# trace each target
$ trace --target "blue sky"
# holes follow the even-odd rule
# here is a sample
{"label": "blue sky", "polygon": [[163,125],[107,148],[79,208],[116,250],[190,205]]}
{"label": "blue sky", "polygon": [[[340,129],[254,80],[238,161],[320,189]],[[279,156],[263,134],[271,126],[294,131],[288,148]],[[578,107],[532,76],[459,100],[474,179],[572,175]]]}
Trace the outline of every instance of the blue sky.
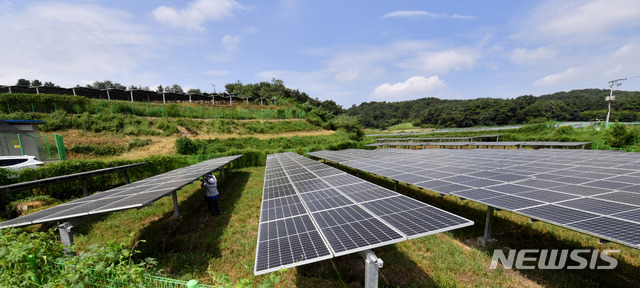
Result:
{"label": "blue sky", "polygon": [[[184,88],[197,88],[211,92],[224,90],[224,84],[233,82],[254,83],[281,78],[287,87],[298,89],[320,100],[332,100],[346,108],[367,101],[398,101],[429,97],[448,99],[469,99],[483,97],[513,98],[522,95],[535,95],[586,88],[607,88],[608,80],[640,75],[640,4],[635,0],[547,1],[310,1],[303,0],[273,1],[216,0],[162,1],[99,0],[87,1],[0,1],[0,84],[11,85],[21,78],[51,81],[64,87],[87,84],[99,80],[111,80],[127,85],[157,86],[179,84]],[[640,90],[640,77],[622,82],[621,90]]]}

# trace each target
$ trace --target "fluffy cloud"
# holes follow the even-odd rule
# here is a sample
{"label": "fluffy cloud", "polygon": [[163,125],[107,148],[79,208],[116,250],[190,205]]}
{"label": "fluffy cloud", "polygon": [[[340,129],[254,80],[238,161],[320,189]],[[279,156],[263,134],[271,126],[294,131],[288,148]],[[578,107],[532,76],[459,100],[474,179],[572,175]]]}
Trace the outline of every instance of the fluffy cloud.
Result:
{"label": "fluffy cloud", "polygon": [[537,62],[552,59],[556,57],[559,53],[558,51],[552,48],[546,47],[538,47],[540,48],[533,49],[519,48],[515,49],[508,54],[508,58],[512,63],[521,64],[536,64]]}
{"label": "fluffy cloud", "polygon": [[378,86],[371,95],[371,98],[375,100],[396,101],[424,97],[428,96],[426,94],[446,86],[445,82],[437,76],[426,78],[422,76],[413,76],[405,81],[393,84],[387,83]]}
{"label": "fluffy cloud", "polygon": [[224,46],[226,50],[232,52],[236,50],[238,45],[240,41],[240,37],[238,34],[237,36],[225,35],[221,40],[222,45]]}
{"label": "fluffy cloud", "polygon": [[221,21],[233,17],[235,11],[243,9],[243,6],[233,0],[197,0],[190,3],[183,9],[177,9],[173,7],[160,6],[153,11],[153,15],[157,21],[166,23],[176,27],[185,28],[191,30],[204,30],[203,24],[208,21]]}
{"label": "fluffy cloud", "polygon": [[109,78],[119,82],[135,84],[148,82],[159,76],[154,72],[132,72],[140,67],[142,61],[155,57],[155,48],[156,40],[146,26],[138,25],[135,16],[121,10],[108,8],[91,4],[69,3],[39,3],[28,6],[21,10],[3,10],[0,14],[0,38],[12,45],[0,45],[0,83],[13,85],[18,78],[37,78],[44,81],[54,81],[57,85],[68,86]]}
{"label": "fluffy cloud", "polygon": [[592,1],[550,1],[537,9],[529,19],[525,21],[525,28],[515,37],[542,40],[552,40],[566,43],[572,45],[588,42],[599,42],[610,33],[616,32],[616,29],[623,28],[629,29],[640,25],[640,6],[636,0],[594,0]]}
{"label": "fluffy cloud", "polygon": [[452,70],[462,70],[472,68],[480,57],[480,52],[474,49],[468,48],[458,48],[439,51],[429,51],[417,52],[417,56],[401,61],[398,66],[406,69],[410,69],[430,73],[446,73]]}
{"label": "fluffy cloud", "polygon": [[454,14],[450,15],[433,13],[425,11],[415,10],[402,10],[400,11],[396,11],[385,14],[382,18],[384,19],[391,18],[418,18],[422,17],[437,18],[462,19],[472,19],[476,17]]}
{"label": "fluffy cloud", "polygon": [[566,81],[575,78],[581,71],[581,69],[577,68],[571,68],[559,73],[549,75],[542,78],[534,82],[534,85],[539,86],[544,86],[551,85],[559,83],[557,82]]}

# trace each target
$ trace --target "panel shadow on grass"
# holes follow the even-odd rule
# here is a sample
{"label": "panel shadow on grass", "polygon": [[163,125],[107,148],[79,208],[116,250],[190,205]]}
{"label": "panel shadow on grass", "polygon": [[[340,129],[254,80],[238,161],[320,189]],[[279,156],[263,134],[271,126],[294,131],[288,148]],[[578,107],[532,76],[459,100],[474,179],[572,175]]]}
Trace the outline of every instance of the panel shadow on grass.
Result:
{"label": "panel shadow on grass", "polygon": [[[296,280],[297,287],[326,287],[340,283],[347,287],[363,287],[365,276],[365,266],[364,259],[358,253],[337,257],[332,259],[297,267]],[[414,261],[397,248],[396,244],[386,246],[373,249],[377,257],[383,260],[384,264],[383,268],[379,269],[379,273],[378,280],[379,286],[388,287],[436,287],[437,285],[429,275]]]}
{"label": "panel shadow on grass", "polygon": [[[247,172],[233,172],[218,181],[220,208],[221,216],[213,216],[209,213],[202,188],[200,188],[186,199],[179,203],[180,216],[176,219],[172,218],[173,211],[166,212],[162,218],[155,221],[143,229],[140,233],[139,239],[145,239],[146,243],[140,243],[141,257],[152,257],[159,260],[159,266],[164,268],[164,272],[178,277],[183,276],[206,275],[210,259],[220,257],[221,255],[219,240],[230,221],[232,208],[241,196],[241,193],[251,174]],[[235,193],[225,193],[231,190]]]}

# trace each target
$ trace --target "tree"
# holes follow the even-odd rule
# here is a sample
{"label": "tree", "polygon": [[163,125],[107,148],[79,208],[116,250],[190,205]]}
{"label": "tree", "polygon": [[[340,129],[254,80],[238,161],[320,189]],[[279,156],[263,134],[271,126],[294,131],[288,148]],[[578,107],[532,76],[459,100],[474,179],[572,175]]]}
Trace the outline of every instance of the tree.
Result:
{"label": "tree", "polygon": [[30,85],[30,81],[23,78],[22,78],[18,80],[16,85],[19,86],[28,86]]}
{"label": "tree", "polygon": [[242,91],[243,84],[242,83],[240,80],[238,80],[234,83],[228,83],[224,85],[226,92],[230,94],[240,94]]}
{"label": "tree", "polygon": [[150,88],[147,86],[140,86],[130,85],[129,88],[129,90],[139,90],[150,91]]}
{"label": "tree", "polygon": [[165,86],[164,88],[164,92],[171,93],[184,93],[184,92],[181,86],[177,84],[173,84],[172,86]]}
{"label": "tree", "polygon": [[187,91],[187,94],[195,94],[202,95],[202,91],[200,89],[194,88],[192,88]]}
{"label": "tree", "polygon": [[44,86],[49,87],[60,87],[56,85],[52,82],[46,82],[45,81]]}
{"label": "tree", "polygon": [[40,80],[36,79],[35,79],[31,81],[31,86],[37,87],[38,86],[42,86],[42,82]]}
{"label": "tree", "polygon": [[157,88],[157,92],[161,93],[165,91],[164,90],[162,86],[163,85],[159,85]]}
{"label": "tree", "polygon": [[127,90],[126,86],[123,85],[119,83],[110,81],[111,80],[107,80],[103,81],[96,81],[92,84],[87,84],[86,86],[87,88],[100,89],[114,89]]}

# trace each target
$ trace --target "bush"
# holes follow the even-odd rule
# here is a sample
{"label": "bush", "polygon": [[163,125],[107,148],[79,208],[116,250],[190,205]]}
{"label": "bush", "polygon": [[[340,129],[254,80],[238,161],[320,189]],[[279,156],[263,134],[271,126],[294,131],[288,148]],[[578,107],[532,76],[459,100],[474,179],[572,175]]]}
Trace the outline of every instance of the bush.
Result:
{"label": "bush", "polygon": [[621,148],[627,146],[632,145],[636,142],[638,138],[638,134],[635,129],[631,128],[626,125],[616,122],[612,127],[609,132],[609,140],[612,147],[616,147]]}
{"label": "bush", "polygon": [[574,126],[560,126],[554,131],[554,135],[558,136],[565,135],[570,135],[575,134],[576,130],[572,127]]}
{"label": "bush", "polygon": [[334,127],[338,130],[342,130],[346,132],[351,140],[357,141],[361,141],[364,137],[364,133],[362,125],[358,122],[357,118],[352,116],[343,115],[336,116],[332,123]]}
{"label": "bush", "polygon": [[[47,232],[39,232],[27,233],[17,229],[0,230],[0,286],[5,287],[79,287],[92,286],[103,282],[107,279],[119,282],[128,287],[132,285],[144,287],[145,277],[153,274],[157,262],[151,257],[137,263],[132,260],[132,256],[139,253],[134,247],[125,247],[124,245],[111,243],[102,247],[94,245],[89,247],[86,251],[78,251],[78,256],[64,257],[64,247],[58,240],[54,229]],[[74,250],[73,246],[67,248]]]}
{"label": "bush", "polygon": [[176,149],[179,154],[185,155],[196,154],[198,148],[194,142],[190,139],[186,137],[181,137],[177,139],[176,138],[175,145]]}

